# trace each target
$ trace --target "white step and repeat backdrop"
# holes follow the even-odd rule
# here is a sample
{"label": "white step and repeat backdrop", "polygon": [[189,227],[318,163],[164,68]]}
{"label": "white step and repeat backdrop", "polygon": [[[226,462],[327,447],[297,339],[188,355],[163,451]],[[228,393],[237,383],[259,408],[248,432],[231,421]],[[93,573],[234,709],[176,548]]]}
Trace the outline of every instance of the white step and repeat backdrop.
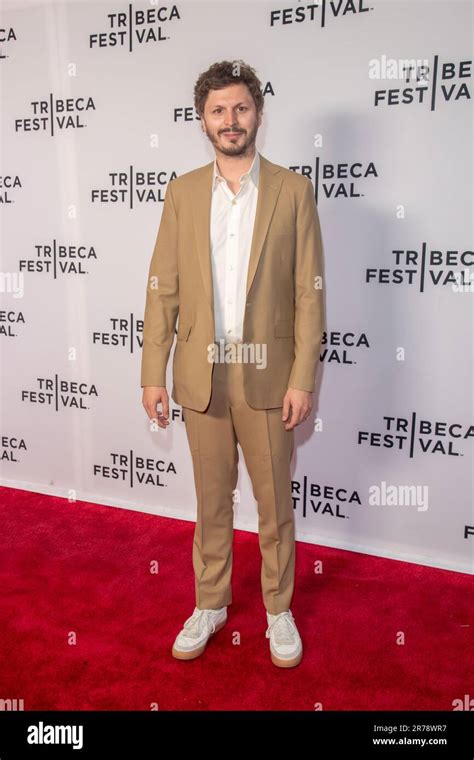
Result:
{"label": "white step and repeat backdrop", "polygon": [[[297,429],[293,469],[295,518],[299,540],[469,573],[473,572],[473,245],[473,4],[466,2],[360,0],[311,3],[285,1],[155,3],[2,0],[0,26],[1,115],[1,484],[63,497],[78,511],[83,500],[194,521],[196,508],[192,467],[180,408],[173,403],[170,429],[151,432],[141,402],[140,363],[146,279],[168,180],[214,159],[212,147],[200,130],[193,104],[193,86],[199,74],[215,61],[243,59],[257,70],[265,91],[265,111],[256,146],[266,158],[312,178],[324,236],[328,330],[322,349],[315,418]],[[235,527],[257,531],[256,506],[241,455],[239,483],[235,496]]]}

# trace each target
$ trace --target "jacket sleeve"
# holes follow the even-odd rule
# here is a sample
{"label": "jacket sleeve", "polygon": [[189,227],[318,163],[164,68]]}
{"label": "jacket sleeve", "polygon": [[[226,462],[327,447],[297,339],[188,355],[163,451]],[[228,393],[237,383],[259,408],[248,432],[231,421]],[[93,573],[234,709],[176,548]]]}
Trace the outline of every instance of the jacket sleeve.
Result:
{"label": "jacket sleeve", "polygon": [[175,333],[175,329],[179,308],[178,268],[177,253],[177,216],[175,207],[171,180],[168,184],[165,196],[160,224],[149,268],[146,297],[143,331],[143,340],[141,370],[141,386],[166,386],[166,369]]}
{"label": "jacket sleeve", "polygon": [[324,328],[322,245],[320,225],[312,182],[305,177],[305,184],[297,210],[296,231],[296,246],[294,270],[295,314],[294,324],[295,356],[288,383],[288,388],[314,392],[316,374]]}

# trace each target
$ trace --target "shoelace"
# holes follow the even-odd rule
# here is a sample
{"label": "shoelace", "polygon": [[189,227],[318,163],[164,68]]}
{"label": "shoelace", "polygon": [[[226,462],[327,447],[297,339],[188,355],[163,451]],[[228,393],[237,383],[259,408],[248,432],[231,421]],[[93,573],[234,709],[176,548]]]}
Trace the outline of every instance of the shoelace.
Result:
{"label": "shoelace", "polygon": [[274,630],[275,639],[277,644],[292,644],[295,636],[294,617],[290,610],[282,613],[280,613],[269,625],[266,632],[266,637],[270,639],[270,632]]}
{"label": "shoelace", "polygon": [[215,623],[211,616],[211,612],[208,610],[195,610],[191,616],[186,620],[183,627],[186,629],[187,633],[191,637],[198,637],[202,630],[202,625],[203,621],[211,626],[211,633],[215,633]]}

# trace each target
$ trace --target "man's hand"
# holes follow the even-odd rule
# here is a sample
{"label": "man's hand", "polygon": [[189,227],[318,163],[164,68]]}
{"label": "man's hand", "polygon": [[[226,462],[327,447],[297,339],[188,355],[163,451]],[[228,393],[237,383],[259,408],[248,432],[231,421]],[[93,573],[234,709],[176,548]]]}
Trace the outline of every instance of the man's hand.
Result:
{"label": "man's hand", "polygon": [[291,430],[307,418],[311,411],[313,404],[313,393],[296,389],[288,388],[283,401],[283,408],[282,421],[287,420],[291,408],[291,419],[285,425],[286,430]]}
{"label": "man's hand", "polygon": [[[159,427],[166,428],[169,424],[169,399],[166,387],[145,386],[143,390],[143,396],[142,403],[151,421],[152,420],[156,420]],[[157,406],[160,402],[162,406],[162,412],[157,411]]]}

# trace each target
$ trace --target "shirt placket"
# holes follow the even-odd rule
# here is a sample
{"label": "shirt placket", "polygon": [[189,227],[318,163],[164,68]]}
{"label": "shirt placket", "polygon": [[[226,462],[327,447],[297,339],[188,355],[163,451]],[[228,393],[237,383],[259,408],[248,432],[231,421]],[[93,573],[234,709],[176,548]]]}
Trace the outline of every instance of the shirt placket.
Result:
{"label": "shirt placket", "polygon": [[242,186],[236,196],[233,196],[228,187],[224,187],[226,196],[229,200],[229,208],[227,220],[226,253],[225,301],[224,310],[224,319],[226,339],[233,341],[240,339],[237,334],[238,278],[239,252],[239,237],[241,218]]}

